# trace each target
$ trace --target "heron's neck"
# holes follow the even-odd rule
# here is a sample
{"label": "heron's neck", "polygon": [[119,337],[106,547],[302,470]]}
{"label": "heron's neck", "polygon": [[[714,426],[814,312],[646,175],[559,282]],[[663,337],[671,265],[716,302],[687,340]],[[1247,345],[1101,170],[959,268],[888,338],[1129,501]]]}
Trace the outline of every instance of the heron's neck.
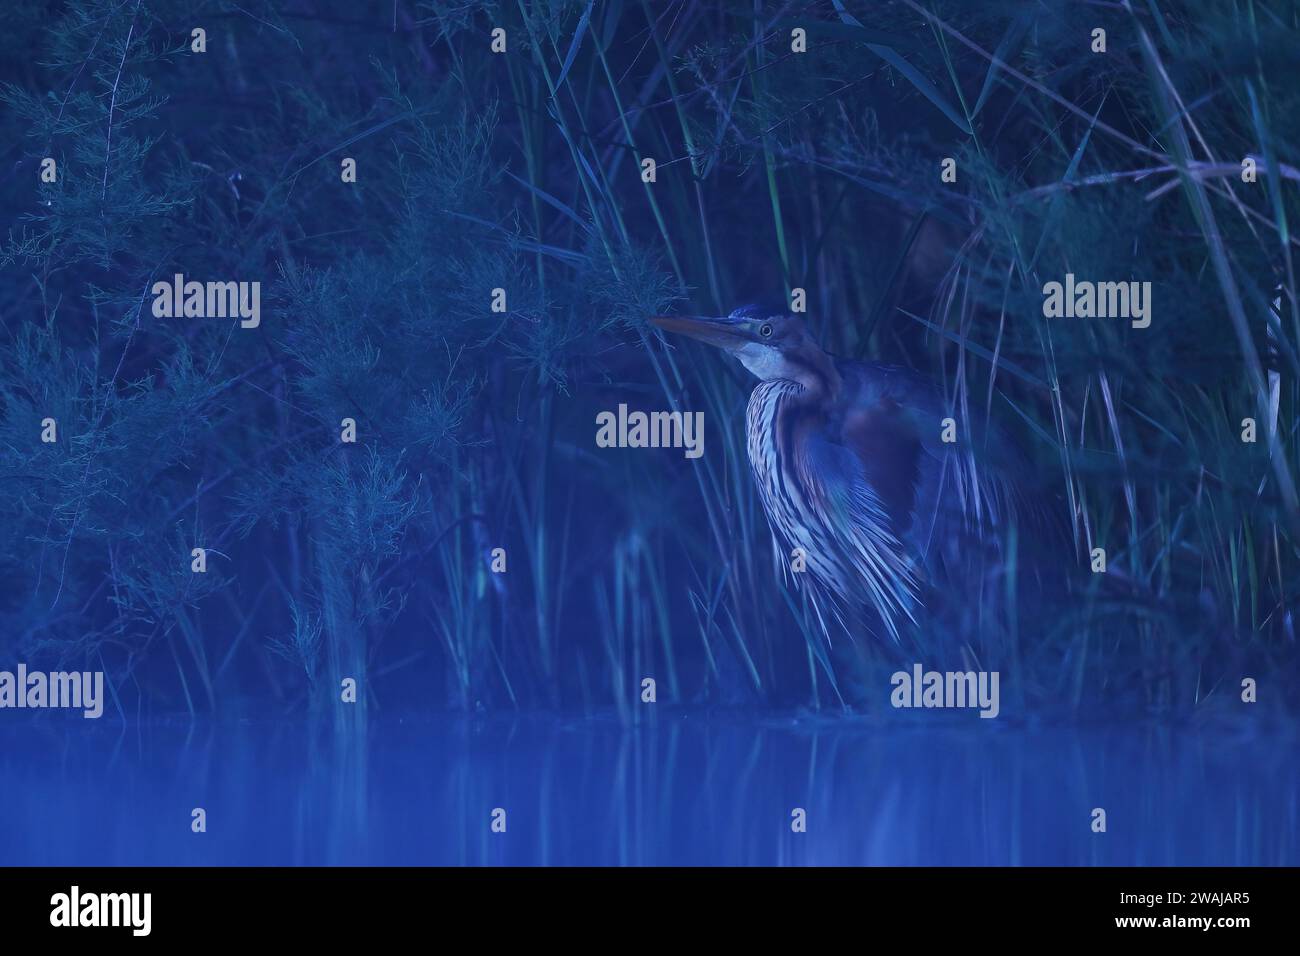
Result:
{"label": "heron's neck", "polygon": [[799,401],[808,405],[833,401],[839,396],[841,379],[832,356],[814,345],[807,344],[797,350],[782,354],[771,348],[749,345],[738,351],[736,355],[749,371],[765,383],[786,382],[797,387]]}
{"label": "heron's neck", "polygon": [[836,400],[840,392],[842,381],[833,358],[821,349],[814,348],[789,356],[779,377],[795,384],[798,388],[786,396],[786,400],[805,407],[830,405]]}
{"label": "heron's neck", "polygon": [[818,348],[812,348],[800,356],[803,373],[796,381],[803,386],[809,400],[830,403],[838,397],[842,382],[832,356]]}

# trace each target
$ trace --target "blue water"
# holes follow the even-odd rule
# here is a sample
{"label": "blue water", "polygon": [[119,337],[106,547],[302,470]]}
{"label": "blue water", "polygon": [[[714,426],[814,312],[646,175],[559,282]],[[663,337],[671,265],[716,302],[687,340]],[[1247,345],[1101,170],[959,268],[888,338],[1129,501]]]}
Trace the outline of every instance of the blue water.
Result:
{"label": "blue water", "polygon": [[[110,724],[76,720],[0,724],[0,865],[256,864],[702,864],[887,865],[937,864],[1300,865],[1300,766],[1295,735],[1137,725],[1084,730],[1016,729],[976,720],[878,724],[859,720],[782,720],[674,715],[634,728],[609,720],[544,717],[372,720],[364,738],[342,738],[300,722]],[[1107,833],[1090,832],[1092,808],[1107,810]],[[191,809],[207,810],[207,833],[191,833]],[[506,833],[490,832],[492,809],[506,809]],[[791,810],[807,812],[807,833],[791,833]]]}

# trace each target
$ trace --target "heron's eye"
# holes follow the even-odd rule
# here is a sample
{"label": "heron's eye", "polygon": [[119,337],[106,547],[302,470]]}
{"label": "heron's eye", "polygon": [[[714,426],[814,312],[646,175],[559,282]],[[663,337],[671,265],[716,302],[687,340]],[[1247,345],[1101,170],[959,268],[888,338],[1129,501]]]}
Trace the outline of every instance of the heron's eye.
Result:
{"label": "heron's eye", "polygon": [[772,336],[773,330],[771,324],[764,323],[760,328],[759,331],[760,336],[765,338]]}

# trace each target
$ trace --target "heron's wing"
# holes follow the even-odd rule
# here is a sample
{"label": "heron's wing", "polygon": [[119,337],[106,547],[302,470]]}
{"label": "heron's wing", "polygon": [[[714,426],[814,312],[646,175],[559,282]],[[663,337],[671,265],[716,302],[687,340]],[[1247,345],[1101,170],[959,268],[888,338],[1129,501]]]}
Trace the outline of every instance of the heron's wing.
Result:
{"label": "heron's wing", "polygon": [[809,430],[800,442],[796,465],[810,508],[810,534],[815,552],[808,559],[818,563],[823,576],[843,600],[867,600],[876,610],[895,640],[899,640],[899,628],[904,617],[915,622],[914,609],[918,599],[919,586],[913,562],[904,550],[890,514],[891,504],[869,478],[858,455],[825,429]]}
{"label": "heron's wing", "polygon": [[1010,506],[1009,486],[999,465],[1011,465],[1016,456],[1007,438],[982,422],[954,422],[955,442],[943,442],[944,423],[949,414],[936,390],[906,370],[852,363],[845,378],[855,392],[840,422],[837,439],[861,459],[863,474],[884,502],[896,533],[928,562],[932,546],[965,535],[982,536],[1001,522]]}
{"label": "heron's wing", "polygon": [[914,410],[902,405],[891,396],[877,396],[869,402],[860,402],[847,412],[837,431],[830,439],[850,451],[856,459],[859,472],[890,523],[891,529],[900,539],[909,533],[915,523],[919,493],[922,489],[926,450]]}

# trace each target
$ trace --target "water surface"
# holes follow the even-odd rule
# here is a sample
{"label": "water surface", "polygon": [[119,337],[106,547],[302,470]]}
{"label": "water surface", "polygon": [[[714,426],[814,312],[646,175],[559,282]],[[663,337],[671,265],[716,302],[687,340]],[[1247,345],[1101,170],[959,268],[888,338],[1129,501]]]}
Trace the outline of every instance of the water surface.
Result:
{"label": "water surface", "polygon": [[[1300,865],[1297,742],[1293,735],[1140,725],[1079,730],[1018,729],[978,720],[896,723],[676,715],[631,728],[613,720],[531,716],[372,721],[365,737],[342,738],[304,723],[156,721],[127,725],[71,719],[0,723],[0,864],[114,865],[158,864],[889,865],[935,864]],[[1090,825],[1093,807],[1107,810],[1107,833],[1094,835]],[[191,809],[207,811],[207,833],[191,833]],[[793,809],[806,810],[807,833],[790,832]],[[490,832],[495,808],[506,810],[506,833]]]}

